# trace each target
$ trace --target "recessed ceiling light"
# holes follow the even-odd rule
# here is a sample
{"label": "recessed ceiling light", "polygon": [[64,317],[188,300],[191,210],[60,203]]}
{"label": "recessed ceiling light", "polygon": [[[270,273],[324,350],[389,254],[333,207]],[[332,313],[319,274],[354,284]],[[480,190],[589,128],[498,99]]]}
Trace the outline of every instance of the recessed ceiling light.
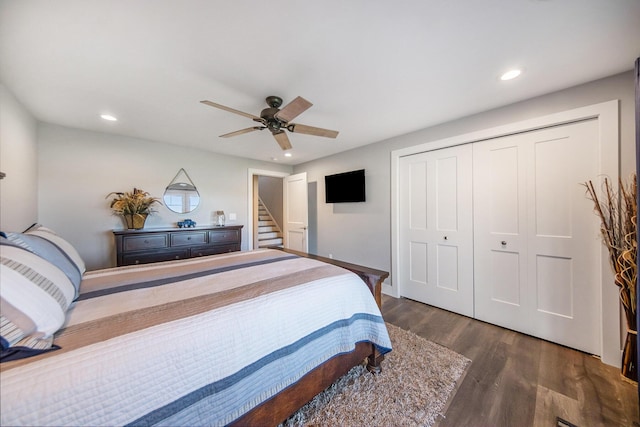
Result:
{"label": "recessed ceiling light", "polygon": [[285,155],[283,156],[288,157],[292,157],[292,154],[289,152],[287,152],[283,154]]}
{"label": "recessed ceiling light", "polygon": [[105,120],[112,121],[117,121],[117,118],[115,116],[107,114],[102,114],[100,117]]}
{"label": "recessed ceiling light", "polygon": [[517,69],[513,69],[504,73],[500,78],[500,79],[504,81],[513,79],[517,77],[521,74],[521,70]]}

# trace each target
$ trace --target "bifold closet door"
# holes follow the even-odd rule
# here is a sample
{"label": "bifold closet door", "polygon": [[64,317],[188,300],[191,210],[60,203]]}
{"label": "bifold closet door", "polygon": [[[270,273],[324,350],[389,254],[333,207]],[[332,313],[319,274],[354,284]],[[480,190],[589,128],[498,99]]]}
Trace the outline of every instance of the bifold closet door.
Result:
{"label": "bifold closet door", "polygon": [[399,220],[400,234],[400,263],[399,276],[400,289],[403,296],[468,316],[473,316],[473,284],[472,177],[472,149],[469,144],[408,156],[400,159],[400,216]]}
{"label": "bifold closet door", "polygon": [[596,119],[480,142],[473,145],[475,318],[595,354],[599,354],[600,338],[599,231],[597,217],[581,183],[598,178],[598,127]]}

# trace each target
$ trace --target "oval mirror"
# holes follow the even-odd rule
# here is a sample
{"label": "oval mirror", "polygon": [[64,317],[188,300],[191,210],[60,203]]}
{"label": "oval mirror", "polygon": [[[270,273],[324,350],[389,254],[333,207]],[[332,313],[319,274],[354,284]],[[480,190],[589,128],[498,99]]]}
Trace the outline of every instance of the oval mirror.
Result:
{"label": "oval mirror", "polygon": [[[163,196],[163,200],[166,207],[172,211],[178,213],[188,213],[193,211],[200,204],[200,196],[197,189],[183,168],[182,167],[178,173],[166,188]],[[180,174],[184,174],[185,179],[179,180]]]}

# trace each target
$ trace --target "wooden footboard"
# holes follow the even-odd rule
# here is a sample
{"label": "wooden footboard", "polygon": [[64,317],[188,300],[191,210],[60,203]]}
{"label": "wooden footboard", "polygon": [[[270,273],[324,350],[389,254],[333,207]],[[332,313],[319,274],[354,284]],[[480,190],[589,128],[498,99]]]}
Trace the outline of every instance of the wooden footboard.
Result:
{"label": "wooden footboard", "polygon": [[346,374],[350,369],[362,362],[365,358],[370,357],[375,350],[372,344],[363,342],[357,344],[353,352],[336,356],[305,375],[302,379],[246,414],[231,424],[235,426],[276,426],[285,420],[321,392],[332,384],[339,378]]}
{"label": "wooden footboard", "polygon": [[[355,366],[368,359],[367,369],[374,374],[380,372],[380,365],[384,357],[375,348],[372,343],[357,343],[353,352],[336,356],[308,373],[299,381],[238,419],[231,425],[244,426],[253,425],[260,426],[277,425],[285,420],[291,415]],[[379,307],[381,307],[381,284],[389,276],[387,272],[332,259],[287,249],[281,250],[300,256],[318,260],[342,267],[353,272],[359,276],[370,289]]]}
{"label": "wooden footboard", "polygon": [[324,257],[318,255],[310,254],[289,249],[279,248],[280,250],[300,256],[321,261],[341,267],[353,272],[359,276],[367,285],[374,296],[377,304],[380,309],[382,308],[381,297],[381,287],[384,280],[389,276],[388,272],[346,262]]}

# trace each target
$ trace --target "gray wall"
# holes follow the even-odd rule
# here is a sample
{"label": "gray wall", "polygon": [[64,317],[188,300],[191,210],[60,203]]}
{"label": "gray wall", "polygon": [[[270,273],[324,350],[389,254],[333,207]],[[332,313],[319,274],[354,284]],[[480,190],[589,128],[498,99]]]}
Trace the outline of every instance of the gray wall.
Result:
{"label": "gray wall", "polygon": [[[203,204],[192,214],[178,215],[163,208],[149,220],[149,226],[169,225],[188,216],[200,224],[211,224],[211,211],[221,209],[228,213],[237,213],[237,224],[247,224],[247,168],[308,173],[310,192],[314,199],[310,201],[310,249],[315,253],[390,271],[390,154],[393,150],[619,98],[621,109],[621,173],[625,177],[635,169],[634,123],[634,90],[633,71],[629,72],[436,126],[291,168],[286,166],[225,156],[178,146],[45,124],[38,124],[4,86],[0,93],[0,169],[8,175],[0,184],[0,224],[4,230],[21,230],[38,221],[56,230],[82,252],[90,269],[115,265],[111,229],[122,227],[121,219],[111,215],[105,197],[109,192],[128,190],[136,186],[160,197],[165,187],[182,166],[186,169],[203,196]],[[362,168],[366,169],[367,203],[333,205],[324,203],[324,175]],[[245,231],[242,242],[246,249],[247,236]]]}
{"label": "gray wall", "polygon": [[[111,214],[107,194],[116,191],[131,191],[135,186],[161,198],[165,189],[181,167],[185,169],[201,194],[201,205],[189,214],[177,214],[162,206],[157,207],[158,212],[148,218],[146,227],[169,226],[182,219],[189,218],[201,225],[211,225],[213,211],[222,210],[227,214],[227,225],[244,224],[242,249],[247,249],[247,180],[249,168],[291,172],[291,167],[287,166],[216,154],[205,151],[145,140],[69,128],[40,122],[38,127],[39,161],[38,200],[38,221],[53,229],[73,244],[82,255],[89,269],[103,268],[115,265],[115,252],[112,230],[124,228],[121,218]],[[230,213],[237,213],[236,221],[228,220]]]}
{"label": "gray wall", "polygon": [[[621,176],[626,177],[635,170],[634,115],[634,88],[633,71],[621,74],[475,115],[466,117],[336,155],[299,165],[294,168],[294,173],[307,172],[310,188],[314,188],[316,199],[310,202],[310,207],[315,205],[315,211],[309,215],[315,215],[316,227],[310,230],[309,244],[316,254],[327,256],[331,254],[335,258],[376,268],[391,271],[391,253],[390,158],[393,150],[422,144],[476,131],[616,99],[620,100],[621,152]],[[324,175],[362,168],[366,170],[367,203],[325,204],[324,199]]]}
{"label": "gray wall", "polygon": [[0,171],[6,173],[6,177],[0,181],[0,230],[9,231],[22,231],[37,221],[38,204],[36,191],[38,174],[37,167],[37,126],[36,121],[5,86],[0,83]]}

